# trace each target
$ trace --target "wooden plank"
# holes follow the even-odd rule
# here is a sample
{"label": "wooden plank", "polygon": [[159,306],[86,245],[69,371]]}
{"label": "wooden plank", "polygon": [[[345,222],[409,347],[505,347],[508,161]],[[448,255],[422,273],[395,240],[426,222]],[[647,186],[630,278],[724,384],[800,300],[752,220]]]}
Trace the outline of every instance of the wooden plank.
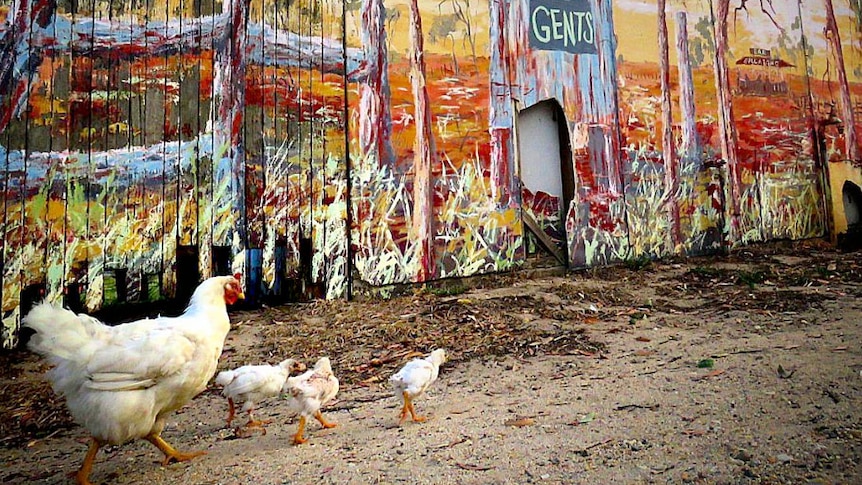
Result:
{"label": "wooden plank", "polygon": [[[48,199],[50,188],[49,181],[52,176],[50,157],[38,154],[49,152],[52,140],[51,133],[51,88],[50,72],[52,67],[51,58],[31,47],[29,53],[33,76],[27,85],[26,96],[27,102],[20,119],[24,126],[23,166],[22,195],[23,207],[19,238],[21,245],[16,257],[20,262],[20,303],[22,312],[28,311],[34,302],[40,300],[44,295],[46,272],[46,254],[48,237],[47,224]],[[31,46],[43,41],[45,29],[53,30],[56,6],[38,5],[31,4],[30,8],[41,10],[30,13],[27,40]],[[47,16],[43,21],[33,16]]]}
{"label": "wooden plank", "polygon": [[[256,301],[262,288],[261,255],[264,243],[264,213],[260,202],[264,196],[265,178],[263,115],[264,106],[263,99],[263,65],[248,65],[245,81],[246,88],[244,123],[243,143],[245,164],[245,196],[247,250],[249,251],[249,259],[246,294],[247,299],[252,303]],[[252,52],[264,52],[265,42],[262,29],[254,33],[246,31],[246,46]],[[248,23],[263,25],[263,0],[250,1]]]}
{"label": "wooden plank", "polygon": [[[2,258],[2,270],[0,274],[2,281],[2,302],[0,302],[0,333],[3,348],[10,348],[15,345],[20,316],[18,309],[20,290],[20,262],[18,258],[21,252],[21,234],[22,192],[19,187],[22,182],[23,166],[21,135],[24,128],[16,116],[17,94],[13,89],[17,88],[17,79],[13,77],[10,81],[10,86],[2,100],[3,142],[2,161],[3,169],[2,191],[3,195],[2,218],[0,222],[0,258]],[[3,56],[12,56],[11,65],[18,64],[20,55],[16,46],[26,38],[29,23],[20,19],[24,6],[16,10],[9,10],[7,14],[10,26],[10,30],[5,37],[12,46]]]}
{"label": "wooden plank", "polygon": [[[199,61],[200,77],[198,104],[198,125],[207,147],[201,147],[197,161],[196,176],[198,208],[197,219],[197,239],[199,250],[199,273],[201,278],[207,278],[213,274],[213,234],[214,220],[213,213],[214,191],[214,163],[213,126],[215,109],[214,88],[215,64],[214,58],[215,50],[214,39],[210,38],[209,43],[201,45]],[[216,5],[214,0],[201,0],[198,15],[207,16],[210,20],[208,27],[214,29]]]}
{"label": "wooden plank", "polygon": [[530,215],[528,211],[522,210],[521,215],[523,221],[527,229],[536,236],[537,240],[542,247],[563,265],[567,265],[567,259],[565,255],[558,247],[552,238],[547,235],[535,219]]}
{"label": "wooden plank", "polygon": [[[183,147],[179,142],[178,128],[179,124],[179,86],[183,81],[180,71],[182,66],[182,55],[165,51],[160,59],[162,79],[160,83],[164,100],[163,111],[164,115],[161,134],[162,156],[161,188],[160,203],[162,214],[159,271],[161,278],[160,296],[164,298],[173,298],[176,293],[176,271],[178,216],[180,209],[181,200],[178,196],[180,168],[184,155]],[[169,25],[180,17],[179,3],[167,2],[157,10],[158,21],[164,21],[164,38],[169,35]]]}
{"label": "wooden plank", "polygon": [[[280,294],[283,277],[283,266],[277,259],[284,253],[275,248],[284,248],[284,230],[283,226],[286,200],[286,164],[280,163],[279,155],[281,148],[279,137],[279,94],[278,90],[279,68],[275,66],[263,68],[262,87],[263,133],[264,157],[263,162],[265,186],[262,200],[264,235],[262,263],[262,284],[267,294]],[[279,17],[278,2],[272,2],[263,12],[263,23],[274,28],[276,41],[279,37]],[[265,43],[261,46],[265,58],[268,47]]]}
{"label": "wooden plank", "polygon": [[[128,190],[126,168],[118,157],[108,154],[105,158],[104,209],[104,222],[102,236],[102,243],[104,263],[102,274],[102,297],[103,305],[110,305],[123,302],[127,299],[126,284],[126,259],[123,248],[130,236],[129,223],[125,205]],[[131,77],[130,62],[109,56],[106,60],[106,114],[105,118],[106,132],[106,148],[113,150],[130,146],[129,101],[131,97],[131,90],[127,83]],[[131,28],[122,21],[115,18],[119,13],[124,20],[128,18],[122,10],[118,0],[109,0],[107,7],[108,19],[119,37]]]}
{"label": "wooden plank", "polygon": [[[79,133],[85,155],[81,158],[87,162],[87,179],[85,193],[87,205],[86,240],[87,273],[84,299],[86,311],[95,311],[102,307],[103,291],[105,221],[105,207],[106,183],[109,179],[105,154],[107,148],[105,135],[107,130],[104,99],[99,95],[105,92],[107,81],[107,66],[104,58],[92,55],[92,46],[87,53],[90,59],[87,83],[87,91],[80,93],[84,96],[83,130]],[[108,14],[99,9],[100,4],[95,0],[83,1],[81,15],[93,19],[101,19],[103,14]]]}
{"label": "wooden plank", "polygon": [[[46,300],[56,303],[61,303],[63,299],[64,286],[66,279],[65,257],[67,240],[66,211],[66,180],[68,176],[67,164],[59,162],[65,157],[59,155],[50,162],[51,169],[49,181],[48,209],[46,213],[46,223],[48,236],[45,266],[46,270]],[[59,53],[51,50],[50,79],[50,90],[48,94],[51,132],[48,152],[61,153],[68,149],[68,119],[70,111],[70,66],[72,61],[71,52]],[[58,36],[55,22],[50,29],[50,35],[55,38]],[[59,8],[56,13],[61,14]]]}
{"label": "wooden plank", "polygon": [[242,146],[243,106],[245,101],[244,90],[236,87],[242,85],[246,72],[245,58],[247,5],[244,0],[225,0],[223,10],[230,16],[228,41],[224,45],[224,51],[216,52],[214,92],[216,120],[213,124],[214,150],[214,218],[213,245],[230,247],[232,258],[230,272],[245,274],[244,253],[246,243],[244,222],[245,218],[245,166]]}
{"label": "wooden plank", "polygon": [[[287,75],[287,87],[284,119],[288,121],[285,134],[286,144],[285,162],[288,172],[288,215],[286,223],[286,258],[285,267],[286,275],[295,286],[299,286],[303,271],[300,248],[302,244],[305,221],[305,194],[307,177],[301,155],[301,91],[299,81],[301,69],[286,68]],[[299,2],[290,2],[287,9],[286,21],[281,30],[286,34],[293,32],[301,34],[302,17]],[[300,59],[300,65],[304,62]]]}
{"label": "wooden plank", "polygon": [[[182,60],[178,104],[178,137],[181,142],[190,141],[194,143],[196,156],[182,159],[178,167],[179,179],[177,198],[179,202],[179,211],[177,221],[177,243],[184,246],[196,246],[198,242],[198,208],[197,166],[201,150],[200,139],[202,128],[199,115],[201,102],[200,84],[201,80],[201,54],[182,50],[178,53]],[[186,20],[198,18],[200,14],[200,1],[182,0],[179,21],[184,35],[199,34],[201,29],[200,24],[191,24]]]}
{"label": "wooden plank", "polygon": [[[321,86],[326,94],[323,98],[324,107],[321,134],[324,141],[324,196],[327,203],[327,232],[326,236],[328,252],[325,257],[326,263],[326,298],[339,298],[348,296],[350,263],[349,258],[349,233],[348,220],[349,187],[347,167],[346,124],[347,119],[346,96],[346,71],[342,77],[320,72]],[[324,3],[325,8],[322,20],[324,40],[344,42],[343,20],[344,6],[342,1],[330,0]]]}
{"label": "wooden plank", "polygon": [[[70,54],[69,75],[69,109],[66,128],[68,139],[67,145],[69,152],[67,163],[65,219],[67,243],[65,253],[64,303],[75,311],[83,311],[88,265],[88,220],[89,202],[87,196],[89,185],[89,170],[88,149],[89,131],[87,110],[89,105],[89,85],[91,78],[92,61],[86,53],[80,54],[74,52]],[[68,13],[73,26],[88,15],[86,5],[72,4]]]}

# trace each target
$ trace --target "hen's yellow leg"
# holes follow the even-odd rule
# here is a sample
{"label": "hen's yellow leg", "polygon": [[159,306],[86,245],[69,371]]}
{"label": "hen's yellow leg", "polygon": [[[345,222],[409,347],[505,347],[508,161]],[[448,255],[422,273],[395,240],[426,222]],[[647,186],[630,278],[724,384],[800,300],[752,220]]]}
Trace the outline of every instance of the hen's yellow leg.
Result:
{"label": "hen's yellow leg", "polygon": [[307,439],[303,438],[304,431],[306,422],[306,418],[304,416],[300,416],[298,428],[293,440],[294,444],[298,445],[307,442]]}
{"label": "hen's yellow leg", "polygon": [[315,414],[314,416],[320,423],[323,427],[328,429],[336,427],[337,425],[338,424],[326,421],[321,412],[318,410]]}
{"label": "hen's yellow leg", "polygon": [[199,451],[187,453],[183,453],[178,451],[169,444],[157,434],[154,433],[149,435],[144,438],[155,446],[164,453],[165,457],[162,463],[163,467],[171,463],[171,461],[183,462],[208,453],[205,451]]}
{"label": "hen's yellow leg", "polygon": [[235,404],[232,398],[228,398],[229,410],[229,414],[227,420],[227,425],[228,427],[232,424],[231,423],[235,416]]}
{"label": "hen's yellow leg", "polygon": [[102,442],[93,437],[90,446],[83,462],[80,468],[75,475],[76,481],[79,485],[91,485],[89,478],[92,469],[93,463],[98,451],[102,444]]}

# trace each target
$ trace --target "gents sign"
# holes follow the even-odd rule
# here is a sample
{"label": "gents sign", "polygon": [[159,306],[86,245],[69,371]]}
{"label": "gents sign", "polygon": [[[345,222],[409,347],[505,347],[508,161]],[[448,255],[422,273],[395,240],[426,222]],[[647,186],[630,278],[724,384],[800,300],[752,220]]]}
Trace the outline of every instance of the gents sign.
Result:
{"label": "gents sign", "polygon": [[530,38],[530,46],[536,49],[545,50],[563,51],[578,54],[597,54],[594,22],[589,0],[530,0],[530,18],[529,22]]}

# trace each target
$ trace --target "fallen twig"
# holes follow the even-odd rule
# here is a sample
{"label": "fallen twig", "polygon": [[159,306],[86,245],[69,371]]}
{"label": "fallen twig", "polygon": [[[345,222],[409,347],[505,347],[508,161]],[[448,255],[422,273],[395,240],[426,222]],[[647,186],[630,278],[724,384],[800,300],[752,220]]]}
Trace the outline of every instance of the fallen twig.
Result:
{"label": "fallen twig", "polygon": [[607,438],[605,440],[591,444],[579,450],[575,450],[575,453],[579,454],[583,456],[587,456],[589,450],[605,445],[613,441],[615,438]]}
{"label": "fallen twig", "polygon": [[617,406],[614,410],[620,411],[624,410],[639,409],[647,409],[654,410],[659,408],[659,404],[650,404],[646,405],[636,404],[628,404]]}

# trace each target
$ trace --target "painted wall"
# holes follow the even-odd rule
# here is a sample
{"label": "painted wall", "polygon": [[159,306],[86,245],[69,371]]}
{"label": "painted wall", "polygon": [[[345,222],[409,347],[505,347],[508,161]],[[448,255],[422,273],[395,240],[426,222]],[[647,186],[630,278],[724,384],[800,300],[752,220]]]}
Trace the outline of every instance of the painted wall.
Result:
{"label": "painted wall", "polygon": [[0,3],[4,49],[0,54],[0,188],[3,192],[0,301],[3,347],[15,345],[20,317],[32,302],[45,298],[89,311],[120,303],[186,297],[197,281],[210,275],[241,272],[251,298],[345,297],[359,285],[380,286],[509,270],[522,264],[529,246],[520,214],[542,214],[561,202],[546,193],[521,190],[515,113],[544,100],[555,99],[563,109],[575,195],[561,219],[540,221],[566,245],[570,266],[601,265],[643,256],[701,253],[760,240],[820,236],[831,222],[825,200],[826,164],[858,164],[862,129],[862,16],[858,0],[775,1],[758,4],[720,0],[686,2],[582,0],[560,4],[574,10],[555,27],[549,13],[554,1],[298,0],[221,0],[151,2],[10,0]]}

